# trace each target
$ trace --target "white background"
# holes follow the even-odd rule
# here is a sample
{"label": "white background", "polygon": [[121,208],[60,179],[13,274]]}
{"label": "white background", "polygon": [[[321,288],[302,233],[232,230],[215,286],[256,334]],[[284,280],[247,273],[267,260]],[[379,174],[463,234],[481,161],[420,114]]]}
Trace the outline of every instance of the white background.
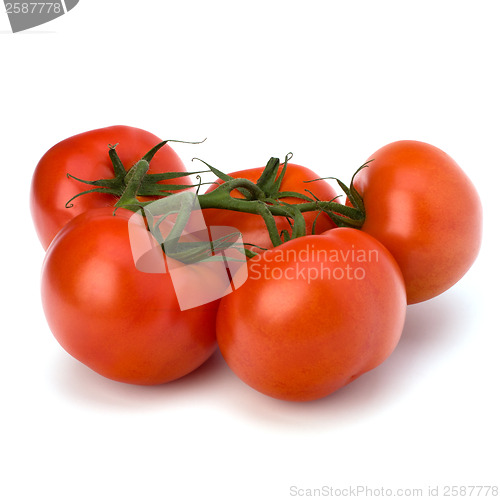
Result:
{"label": "white background", "polygon": [[[500,131],[499,12],[497,1],[252,1],[164,1],[82,0],[68,15],[24,33],[11,34],[6,14],[0,11],[1,103],[0,115],[2,226],[1,372],[0,497],[7,500],[26,499],[290,499],[291,487],[306,488],[365,486],[372,488],[423,488],[451,485],[499,485],[499,362],[497,230]],[[380,146],[398,139],[416,139],[432,143],[449,153],[469,175],[482,195],[485,217],[483,249],[475,265],[458,285],[434,300],[410,307],[401,343],[386,363],[328,398],[308,404],[293,404],[272,400],[248,388],[231,373],[218,354],[194,374],[166,386],[147,388],[123,385],[101,378],[67,355],[52,337],[43,316],[38,281],[44,254],[30,219],[28,198],[31,175],[40,157],[55,143],[78,132],[115,124],[142,127],[164,138],[207,141],[201,146],[180,145],[175,148],[189,167],[192,156],[199,156],[226,172],[263,165],[269,157],[294,152],[294,161],[323,174],[347,179]]]}

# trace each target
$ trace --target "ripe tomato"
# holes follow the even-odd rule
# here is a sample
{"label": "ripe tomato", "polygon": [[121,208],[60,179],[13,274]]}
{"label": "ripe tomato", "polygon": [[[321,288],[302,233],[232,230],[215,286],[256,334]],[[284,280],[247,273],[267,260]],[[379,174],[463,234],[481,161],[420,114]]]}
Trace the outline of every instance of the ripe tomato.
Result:
{"label": "ripe tomato", "polygon": [[[117,381],[144,385],[161,384],[183,376],[199,366],[210,357],[216,347],[215,322],[218,300],[185,310],[180,309],[171,274],[156,270],[158,256],[145,256],[139,267],[152,272],[142,272],[136,268],[129,239],[129,222],[132,212],[120,208],[114,217],[112,208],[102,208],[88,211],[71,220],[58,234],[50,246],[45,257],[42,273],[42,303],[48,323],[56,339],[68,353],[101,375]],[[147,243],[150,233],[140,226],[134,228],[135,238],[143,236]],[[192,273],[199,279],[198,269],[188,268],[183,271],[183,277]],[[213,283],[212,277],[203,275],[204,280]]]}
{"label": "ripe tomato", "polygon": [[245,382],[256,390],[278,399],[301,401],[317,399],[326,396],[382,363],[396,347],[401,334],[406,312],[406,298],[402,275],[392,255],[375,239],[359,230],[347,228],[337,228],[320,235],[307,236],[295,239],[262,253],[248,261],[248,279],[241,287],[221,300],[217,318],[217,337],[221,352],[231,369]]}
{"label": "ripe tomato", "polygon": [[451,157],[436,147],[417,141],[398,141],[385,146],[372,155],[368,168],[361,170],[354,180],[354,185],[363,198],[366,211],[366,219],[362,229],[383,243],[393,255],[401,268],[405,280],[409,304],[425,301],[442,293],[458,281],[472,265],[479,251],[482,231],[482,211],[479,196],[469,178]]}
{"label": "ripe tomato", "polygon": [[[162,140],[142,129],[125,126],[113,126],[82,133],[66,139],[52,147],[40,160],[35,170],[32,182],[30,198],[31,211],[37,233],[45,250],[56,234],[69,220],[82,213],[93,208],[114,205],[117,200],[116,196],[104,193],[92,193],[81,196],[72,201],[73,207],[66,208],[66,203],[75,195],[93,187],[67,177],[68,173],[82,180],[96,180],[114,178],[114,170],[108,154],[109,145],[118,144],[116,150],[124,166],[128,170],[145,154]],[[157,152],[150,164],[150,173],[185,171],[184,165],[172,148],[167,144]],[[184,178],[179,178],[174,180],[174,184],[185,184],[189,182]]]}
{"label": "ripe tomato", "polygon": [[[231,211],[215,209],[204,209],[203,212],[206,224],[210,226],[229,226],[236,227],[242,234],[244,242],[268,249],[273,247],[263,218],[259,215],[244,213],[236,213]],[[309,183],[303,183],[321,177],[308,169],[299,165],[288,163],[286,172],[280,187],[280,192],[293,191],[312,197],[306,190],[307,188],[322,201],[329,201],[335,198],[337,194],[332,186],[325,179]],[[228,175],[234,178],[245,178],[256,183],[263,171],[264,167],[238,171]],[[322,213],[317,219],[315,233],[319,234],[337,226],[326,214]],[[304,212],[304,217],[306,224],[307,234],[312,234],[312,226],[319,212]],[[277,216],[275,219],[279,233],[284,230],[291,232],[290,224],[286,218]],[[280,200],[286,203],[295,204],[305,202],[299,198],[293,197],[287,197]],[[207,192],[211,192],[221,184],[222,180],[217,180],[217,183],[210,186]],[[239,198],[244,198],[238,191],[232,191],[231,196]],[[277,176],[281,173],[283,167],[280,166]],[[259,252],[259,248],[250,248],[254,251]]]}

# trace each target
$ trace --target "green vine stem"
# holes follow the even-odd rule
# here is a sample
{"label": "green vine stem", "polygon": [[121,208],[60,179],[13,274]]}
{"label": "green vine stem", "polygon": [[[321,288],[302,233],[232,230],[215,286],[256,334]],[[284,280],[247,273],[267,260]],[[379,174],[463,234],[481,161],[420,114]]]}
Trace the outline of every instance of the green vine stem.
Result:
{"label": "green vine stem", "polygon": [[[252,200],[248,200],[227,196],[227,193],[238,187],[244,187],[248,189],[250,181],[246,179],[235,179],[232,181],[228,181],[212,192],[198,195],[198,199],[201,207],[206,209],[211,208],[227,209],[239,212],[250,213],[261,215],[255,204],[250,202],[255,201],[265,205],[272,216],[281,216],[293,218],[295,214],[288,204],[268,205],[262,199]],[[312,201],[293,205],[301,213],[313,211],[324,211],[336,222],[353,227],[362,227],[364,217],[357,208],[343,205],[334,201]],[[290,196],[294,193],[288,193]]]}
{"label": "green vine stem", "polygon": [[[304,213],[313,211],[326,213],[338,226],[360,228],[364,224],[365,212],[361,196],[354,188],[352,180],[349,187],[335,178],[353,206],[344,205],[334,200],[319,200],[308,190],[312,197],[296,192],[279,192],[281,183],[286,173],[287,162],[292,156],[290,152],[282,165],[277,158],[271,158],[256,183],[244,178],[232,178],[200,159],[222,182],[216,189],[204,194],[196,194],[200,209],[219,209],[258,215],[263,218],[273,246],[278,246],[289,239],[304,236],[306,232]],[[102,192],[112,194],[119,198],[115,206],[135,211],[143,209],[156,200],[146,201],[139,201],[138,197],[149,196],[160,198],[172,195],[176,191],[180,191],[193,187],[200,187],[202,183],[196,185],[174,184],[160,184],[164,180],[171,180],[182,177],[207,172],[207,170],[194,172],[171,172],[159,174],[148,174],[149,163],[159,149],[169,141],[164,141],[149,151],[131,168],[127,171],[120,160],[115,146],[109,146],[109,155],[115,175],[115,179],[103,179],[95,181],[82,180],[68,174],[69,177],[94,187],[75,196],[66,202],[66,207],[70,208],[75,198],[90,192]],[[174,236],[183,230],[189,209],[179,211],[173,230],[175,235],[168,238],[171,246],[179,240]],[[292,230],[291,235],[286,231],[280,236],[276,223],[275,217],[285,217],[291,222]],[[299,199],[300,203],[292,204],[280,201],[285,197],[293,197]],[[244,198],[231,196],[235,190],[242,194]],[[353,177],[363,168],[368,165],[365,164],[356,171]],[[281,164],[284,168],[278,173]]]}

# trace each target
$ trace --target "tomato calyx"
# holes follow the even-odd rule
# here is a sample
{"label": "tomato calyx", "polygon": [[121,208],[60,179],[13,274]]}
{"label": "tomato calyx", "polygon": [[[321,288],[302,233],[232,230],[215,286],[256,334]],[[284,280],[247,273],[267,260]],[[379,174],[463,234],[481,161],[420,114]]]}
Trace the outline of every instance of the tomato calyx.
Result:
{"label": "tomato calyx", "polygon": [[[268,162],[256,184],[265,194],[267,199],[277,199],[280,197],[284,197],[287,195],[280,192],[280,187],[286,172],[288,162],[294,156],[291,152],[286,155],[281,173],[278,175],[279,168],[281,164],[278,158],[272,157]],[[294,196],[299,195],[301,198],[303,195],[299,193],[293,193]]]}
{"label": "tomato calyx", "polygon": [[336,223],[340,227],[350,227],[361,228],[364,222],[366,212],[362,196],[354,187],[354,180],[357,174],[363,169],[369,167],[369,163],[374,160],[369,160],[362,165],[356,170],[351,179],[350,185],[348,186],[339,179],[335,177],[325,177],[303,182],[312,182],[329,179],[335,180],[345,194],[352,207],[359,212],[352,217],[342,216],[338,217],[338,214],[332,214]]}
{"label": "tomato calyx", "polygon": [[369,160],[362,165],[356,170],[351,179],[350,186],[345,185],[340,179],[334,178],[337,182],[346,195],[347,198],[353,206],[362,212],[364,217],[366,213],[364,204],[363,199],[360,193],[355,189],[354,184],[354,180],[356,176],[362,169],[367,168],[369,163],[374,160]]}
{"label": "tomato calyx", "polygon": [[163,197],[178,191],[195,186],[183,184],[162,184],[161,181],[170,181],[174,179],[202,173],[206,171],[190,172],[168,172],[152,174],[148,174],[149,165],[156,153],[169,142],[179,142],[191,144],[198,144],[204,141],[196,142],[191,142],[172,140],[164,140],[150,150],[135,164],[127,171],[120,159],[116,149],[119,144],[109,145],[109,156],[115,177],[96,180],[85,180],[68,173],[67,177],[94,187],[79,193],[66,202],[65,207],[69,208],[73,207],[72,201],[80,196],[91,193],[104,193],[113,195],[120,198],[116,206],[126,208],[130,204],[135,205],[130,209],[137,210],[137,203],[142,204],[137,201],[137,197]]}

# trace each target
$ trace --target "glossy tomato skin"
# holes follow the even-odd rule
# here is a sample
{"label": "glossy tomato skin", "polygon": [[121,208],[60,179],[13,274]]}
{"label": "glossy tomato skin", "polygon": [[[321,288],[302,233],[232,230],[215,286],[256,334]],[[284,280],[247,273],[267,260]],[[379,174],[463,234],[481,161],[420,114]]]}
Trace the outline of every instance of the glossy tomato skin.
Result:
{"label": "glossy tomato skin", "polygon": [[[265,223],[260,215],[233,212],[225,210],[211,209],[202,210],[208,226],[228,226],[235,227],[242,233],[243,241],[266,249],[273,248]],[[299,165],[288,163],[286,172],[280,188],[280,192],[293,191],[312,197],[306,189],[312,192],[322,201],[329,201],[334,199],[337,195],[333,187],[324,179],[309,183],[303,183],[321,177],[309,169]],[[245,178],[256,183],[265,167],[236,171],[228,175],[235,178]],[[335,223],[324,213],[317,218],[315,229],[315,234],[319,234],[329,229],[336,227]],[[307,234],[312,234],[313,224],[319,212],[304,212]],[[286,230],[291,234],[291,226],[285,217],[275,217],[276,224],[279,232]],[[284,203],[297,204],[305,201],[298,198],[281,198]],[[223,182],[218,180],[216,184],[210,186],[207,192],[213,191]],[[233,191],[232,196],[242,198],[241,192]],[[258,253],[260,248],[250,248]],[[278,174],[283,170],[281,165]]]}
{"label": "glossy tomato skin", "polygon": [[180,311],[170,274],[142,272],[136,269],[129,241],[128,225],[131,212],[121,209],[113,217],[112,209],[102,208],[86,212],[66,224],[53,241],[47,251],[42,270],[42,303],[48,323],[55,337],[64,349],[75,358],[103,376],[117,381],[142,385],[162,384],[183,376],[198,367],[211,356],[216,346],[215,321],[218,301]]}
{"label": "glossy tomato skin", "polygon": [[[71,219],[90,209],[115,205],[117,197],[103,193],[92,193],[81,196],[72,201],[72,208],[66,208],[66,204],[74,195],[94,187],[67,177],[68,173],[82,180],[96,180],[114,178],[113,167],[108,154],[110,145],[118,144],[116,150],[124,166],[128,170],[146,153],[162,140],[156,136],[141,129],[125,126],[112,126],[82,133],[63,140],[46,152],[37,165],[32,181],[30,197],[31,212],[36,231],[45,250],[59,230]],[[150,173],[185,171],[185,167],[175,151],[167,144],[157,152],[150,165]],[[185,178],[175,179],[175,184],[188,184]]]}
{"label": "glossy tomato skin", "polygon": [[248,260],[248,279],[240,288],[222,299],[217,318],[217,337],[221,352],[230,367],[245,383],[264,394],[281,400],[302,401],[319,399],[332,393],[383,362],[398,344],[405,318],[406,302],[403,278],[392,256],[376,239],[356,229],[337,228],[318,236],[307,236],[293,240]]}
{"label": "glossy tomato skin", "polygon": [[401,268],[405,279],[409,304],[421,302],[437,296],[455,284],[467,271],[475,260],[480,248],[482,228],[482,210],[479,196],[471,181],[453,159],[440,149],[420,141],[397,141],[383,147],[371,156],[369,166],[361,171],[355,178],[354,185],[363,197],[366,210],[366,220],[362,229],[383,243],[393,255]]}

